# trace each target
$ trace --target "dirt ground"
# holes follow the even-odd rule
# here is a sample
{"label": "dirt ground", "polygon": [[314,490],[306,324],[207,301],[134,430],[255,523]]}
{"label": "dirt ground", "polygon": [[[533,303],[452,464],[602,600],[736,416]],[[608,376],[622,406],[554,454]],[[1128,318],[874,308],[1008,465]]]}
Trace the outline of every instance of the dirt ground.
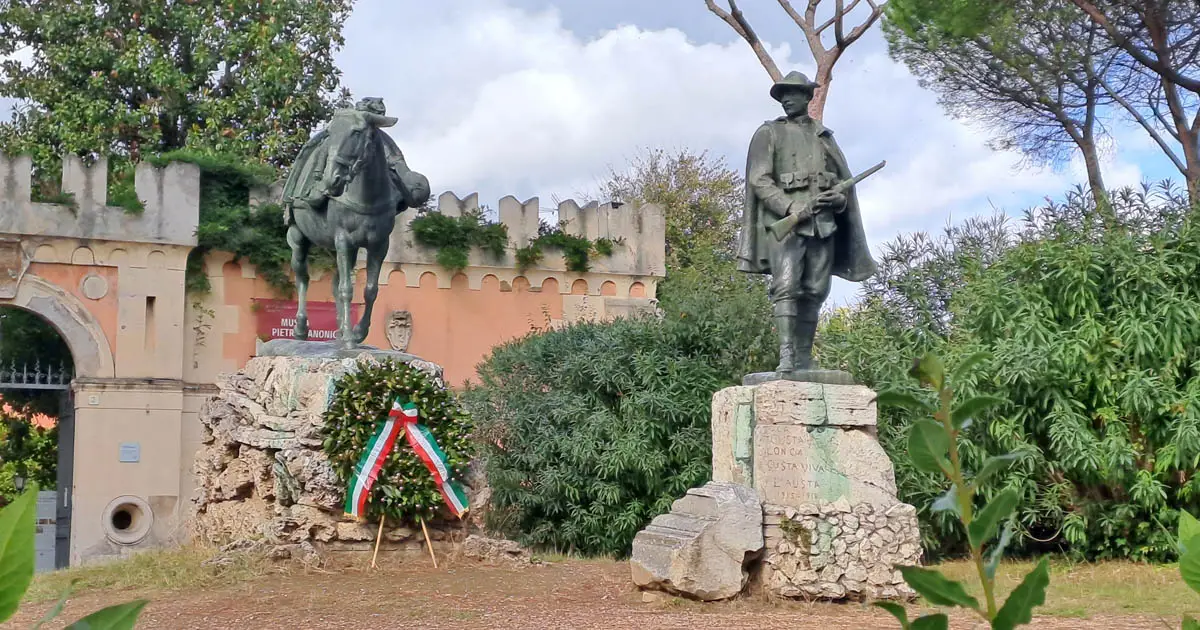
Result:
{"label": "dirt ground", "polygon": [[[629,580],[627,563],[572,560],[518,568],[491,567],[445,560],[439,569],[411,560],[385,562],[381,569],[301,570],[270,574],[233,585],[198,590],[100,593],[85,593],[69,601],[58,623],[46,625],[57,628],[103,606],[142,597],[151,599],[137,627],[147,629],[289,628],[372,629],[378,628],[531,629],[676,630],[838,628],[895,630],[899,625],[883,611],[859,604],[773,603],[755,595],[726,603],[704,604],[674,599],[645,604]],[[1033,628],[1111,630],[1178,627],[1179,621],[1147,616],[1098,616],[1090,619],[1045,617],[1036,619]],[[0,628],[30,628],[54,603],[26,603],[16,618]],[[952,617],[951,628],[984,628],[968,615]]]}

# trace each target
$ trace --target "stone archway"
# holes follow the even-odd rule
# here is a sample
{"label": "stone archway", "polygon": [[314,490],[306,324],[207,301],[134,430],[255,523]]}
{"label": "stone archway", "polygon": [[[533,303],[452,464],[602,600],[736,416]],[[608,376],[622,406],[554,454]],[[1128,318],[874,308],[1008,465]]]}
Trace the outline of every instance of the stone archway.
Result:
{"label": "stone archway", "polygon": [[21,279],[15,298],[7,300],[0,299],[0,305],[10,305],[28,310],[39,315],[52,325],[67,343],[75,362],[75,377],[80,378],[113,378],[115,374],[115,363],[111,347],[99,323],[80,301],[59,287],[33,274],[26,273]]}
{"label": "stone archway", "polygon": [[[99,324],[79,301],[60,287],[36,275],[22,274],[12,299],[0,299],[0,307],[18,310],[31,314],[56,333],[70,355],[69,360],[73,369],[56,372],[52,360],[43,373],[40,360],[33,365],[14,363],[7,374],[0,370],[0,391],[14,394],[20,401],[40,400],[41,411],[56,418],[57,440],[56,482],[50,491],[42,488],[38,496],[38,519],[48,519],[53,541],[38,540],[38,571],[70,566],[70,552],[75,461],[75,406],[72,377],[95,378],[112,378],[115,366],[110,346]],[[38,358],[43,350],[57,356],[53,349],[38,347]],[[57,402],[47,406],[47,395]]]}

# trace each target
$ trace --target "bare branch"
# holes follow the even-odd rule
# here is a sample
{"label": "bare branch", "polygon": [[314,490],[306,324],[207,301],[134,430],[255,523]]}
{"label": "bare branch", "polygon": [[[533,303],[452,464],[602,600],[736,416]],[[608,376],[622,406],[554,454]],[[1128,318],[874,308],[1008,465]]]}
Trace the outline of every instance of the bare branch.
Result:
{"label": "bare branch", "polygon": [[835,0],[835,26],[834,30],[835,36],[835,45],[839,48],[843,48],[845,44],[844,29],[844,19],[846,12],[843,0]]}
{"label": "bare branch", "polygon": [[1109,95],[1121,105],[1142,127],[1158,145],[1180,171],[1186,175],[1186,166],[1154,126],[1143,116],[1139,110],[1110,86],[1103,76],[1098,74],[1093,76]]}
{"label": "bare branch", "polygon": [[[780,5],[796,24],[799,27],[807,33],[807,29],[811,24],[812,19],[808,22],[798,13],[792,5],[789,0],[779,0]],[[820,2],[818,1],[810,3],[808,9],[815,17],[816,4]]]}
{"label": "bare branch", "polygon": [[1185,76],[1161,57],[1156,59],[1149,56],[1129,37],[1121,33],[1099,6],[1091,0],[1070,0],[1090,18],[1097,24],[1104,28],[1115,44],[1137,61],[1155,73],[1189,91],[1200,94],[1200,79],[1196,79]]}
{"label": "bare branch", "polygon": [[728,24],[740,37],[749,41],[749,37],[738,22],[734,19],[730,13],[726,11],[716,4],[714,0],[705,0],[705,3],[710,12],[711,12]]}
{"label": "bare branch", "polygon": [[838,21],[836,16],[833,18],[831,18],[821,25],[816,28],[815,33],[820,34]]}
{"label": "bare branch", "polygon": [[861,24],[857,27],[853,29],[844,42],[838,43],[841,48],[847,47],[859,39],[880,17],[882,13],[881,8],[875,7],[871,15]]}
{"label": "bare branch", "polygon": [[810,0],[803,16],[798,13],[789,0],[778,0],[779,4],[804,34],[810,50],[819,64],[820,57],[827,52],[820,38],[820,32],[829,26],[829,22],[819,28],[815,27],[816,17],[816,10],[821,0]]}
{"label": "bare branch", "polygon": [[1158,98],[1149,99],[1148,105],[1155,117],[1163,127],[1176,141],[1181,142],[1181,138],[1177,129],[1173,128],[1173,124],[1162,111],[1161,104]]}
{"label": "bare branch", "polygon": [[704,0],[709,10],[731,26],[749,45],[773,81],[779,81],[782,77],[782,73],[751,26],[747,21],[734,0],[728,0],[730,11],[726,11],[716,4],[714,0]]}

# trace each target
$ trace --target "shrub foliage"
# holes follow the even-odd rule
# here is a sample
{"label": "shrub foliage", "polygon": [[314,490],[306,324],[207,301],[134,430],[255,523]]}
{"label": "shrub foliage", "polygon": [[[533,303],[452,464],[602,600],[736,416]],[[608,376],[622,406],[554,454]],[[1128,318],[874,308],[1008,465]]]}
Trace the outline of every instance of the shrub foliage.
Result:
{"label": "shrub foliage", "polygon": [[[934,350],[952,362],[981,350],[994,357],[979,367],[987,377],[966,378],[960,385],[963,396],[993,395],[1008,401],[980,417],[969,440],[960,445],[965,468],[976,469],[990,456],[1011,452],[1022,455],[1020,464],[989,481],[985,496],[1008,486],[1020,493],[1019,544],[1028,552],[1045,544],[1091,558],[1170,558],[1178,552],[1165,525],[1177,521],[1179,510],[1200,508],[1200,482],[1195,474],[1200,456],[1200,252],[1197,214],[1171,188],[1113,194],[1113,207],[1097,209],[1082,195],[1072,195],[1067,202],[1027,213],[1020,230],[1010,230],[1000,222],[977,222],[918,247],[892,246],[884,260],[889,271],[868,290],[861,306],[835,314],[823,327],[821,354],[827,364],[841,365],[878,390],[912,388],[898,361]],[[933,553],[962,550],[964,541],[952,517],[927,510],[941,492],[936,476],[914,467],[905,455],[910,429],[919,417],[899,409],[881,409],[881,439],[896,461],[901,499],[921,507],[926,546]]]}
{"label": "shrub foliage", "polygon": [[481,383],[466,392],[465,401],[477,421],[492,492],[489,526],[528,545],[596,555],[628,554],[635,534],[689,488],[703,484],[711,473],[710,399],[714,391],[735,384],[742,374],[772,367],[776,358],[769,320],[761,316],[762,303],[745,282],[733,277],[723,293],[683,272],[675,282],[663,320],[649,316],[600,324],[586,323],[528,336],[500,346],[478,367]]}

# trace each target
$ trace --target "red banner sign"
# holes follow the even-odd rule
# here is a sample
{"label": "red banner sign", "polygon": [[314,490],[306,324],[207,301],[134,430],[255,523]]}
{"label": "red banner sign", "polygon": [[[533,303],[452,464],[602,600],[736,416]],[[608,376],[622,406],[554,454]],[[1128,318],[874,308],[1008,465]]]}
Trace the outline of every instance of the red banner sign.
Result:
{"label": "red banner sign", "polygon": [[[295,301],[264,299],[254,299],[258,337],[264,341],[276,339],[292,339],[297,305]],[[309,331],[308,341],[334,341],[337,330],[336,304],[332,302],[307,302]],[[361,314],[361,304],[351,304],[352,321],[357,322]]]}

